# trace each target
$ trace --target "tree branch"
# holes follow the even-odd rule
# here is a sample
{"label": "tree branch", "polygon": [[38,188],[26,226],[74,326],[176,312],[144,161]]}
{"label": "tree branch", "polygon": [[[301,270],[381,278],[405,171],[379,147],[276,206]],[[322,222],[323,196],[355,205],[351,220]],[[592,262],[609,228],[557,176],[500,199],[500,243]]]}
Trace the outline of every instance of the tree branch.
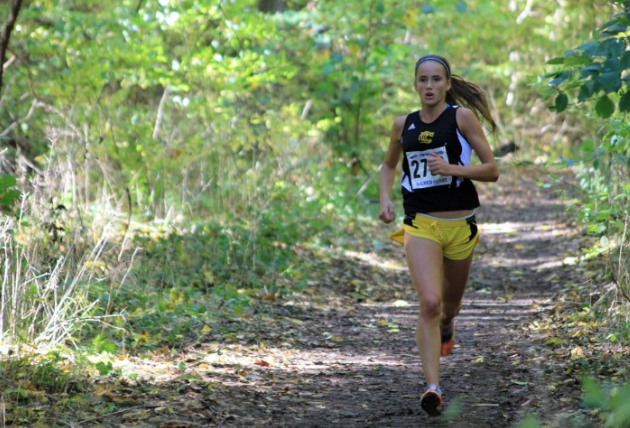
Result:
{"label": "tree branch", "polygon": [[28,61],[26,60],[16,52],[9,47],[7,47],[7,51],[12,53],[15,56],[11,58],[13,59],[12,60],[16,59],[23,63],[26,68],[28,76],[29,86],[30,89],[32,94],[35,98],[37,98],[37,94],[35,93],[34,86],[34,81],[30,66]]}
{"label": "tree branch", "polygon": [[34,99],[27,115],[23,118],[15,121],[10,125],[0,134],[0,138],[1,138],[7,135],[21,123],[29,121],[32,115],[37,107],[42,107],[44,104],[39,103],[37,99]]}
{"label": "tree branch", "polygon": [[0,40],[0,91],[2,88],[2,83],[4,67],[5,57],[9,42],[9,39],[17,18],[21,5],[22,0],[14,0],[13,3],[8,21],[2,33]]}
{"label": "tree branch", "polygon": [[170,85],[167,84],[164,89],[163,95],[160,101],[158,109],[156,122],[154,128],[153,137],[154,141],[158,139],[164,111],[164,107],[166,103],[168,97]]}

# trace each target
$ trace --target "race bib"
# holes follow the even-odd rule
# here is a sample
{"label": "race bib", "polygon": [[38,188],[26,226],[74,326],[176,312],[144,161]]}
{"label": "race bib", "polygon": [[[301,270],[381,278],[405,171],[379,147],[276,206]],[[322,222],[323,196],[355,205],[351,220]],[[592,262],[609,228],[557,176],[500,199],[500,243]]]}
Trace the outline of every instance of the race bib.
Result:
{"label": "race bib", "polygon": [[431,153],[435,153],[442,157],[446,163],[450,163],[445,146],[421,151],[407,152],[406,154],[410,172],[411,185],[414,190],[446,185],[451,185],[453,177],[451,176],[433,175],[428,166],[428,161],[431,156]]}

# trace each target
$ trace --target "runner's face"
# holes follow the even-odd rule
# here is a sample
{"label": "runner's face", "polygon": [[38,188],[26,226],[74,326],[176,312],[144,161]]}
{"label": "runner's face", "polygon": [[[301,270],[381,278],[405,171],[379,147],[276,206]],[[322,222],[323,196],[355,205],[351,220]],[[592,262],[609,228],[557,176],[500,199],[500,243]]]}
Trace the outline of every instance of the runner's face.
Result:
{"label": "runner's face", "polygon": [[435,61],[430,60],[420,64],[416,73],[415,88],[420,97],[422,105],[427,106],[434,106],[439,104],[445,100],[447,91],[451,88],[451,84],[450,80],[446,78],[446,71],[443,65]]}

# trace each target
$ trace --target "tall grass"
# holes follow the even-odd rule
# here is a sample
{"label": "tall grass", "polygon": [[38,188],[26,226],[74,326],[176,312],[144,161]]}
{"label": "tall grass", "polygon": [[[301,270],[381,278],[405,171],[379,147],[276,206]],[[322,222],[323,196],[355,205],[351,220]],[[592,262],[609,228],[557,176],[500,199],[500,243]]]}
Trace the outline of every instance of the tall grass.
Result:
{"label": "tall grass", "polygon": [[[75,334],[86,324],[97,324],[120,314],[107,313],[102,307],[101,296],[94,292],[121,280],[106,267],[114,257],[122,264],[117,268],[127,273],[132,265],[124,244],[118,243],[116,237],[120,229],[116,223],[116,217],[104,212],[92,216],[82,208],[87,204],[78,186],[79,180],[76,173],[79,168],[71,150],[71,144],[54,142],[45,163],[47,168],[41,170],[19,154],[16,158],[16,173],[23,195],[14,215],[0,217],[0,260],[1,264],[0,337],[5,344],[14,345],[25,343],[33,344],[44,351],[66,343],[79,343]],[[112,196],[102,193],[100,205],[110,209]]]}

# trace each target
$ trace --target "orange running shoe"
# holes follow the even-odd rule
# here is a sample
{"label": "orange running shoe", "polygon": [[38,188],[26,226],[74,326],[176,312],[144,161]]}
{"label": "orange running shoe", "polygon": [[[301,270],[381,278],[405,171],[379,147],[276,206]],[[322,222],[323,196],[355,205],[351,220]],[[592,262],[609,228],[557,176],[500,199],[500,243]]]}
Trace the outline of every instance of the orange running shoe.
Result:
{"label": "orange running shoe", "polygon": [[440,323],[441,343],[441,356],[446,356],[452,353],[455,342],[454,323],[455,322],[451,321],[451,325],[448,327],[443,327]]}
{"label": "orange running shoe", "polygon": [[442,411],[442,393],[438,386],[434,384],[430,384],[427,388],[421,398],[421,406],[424,411],[430,416],[439,416]]}

